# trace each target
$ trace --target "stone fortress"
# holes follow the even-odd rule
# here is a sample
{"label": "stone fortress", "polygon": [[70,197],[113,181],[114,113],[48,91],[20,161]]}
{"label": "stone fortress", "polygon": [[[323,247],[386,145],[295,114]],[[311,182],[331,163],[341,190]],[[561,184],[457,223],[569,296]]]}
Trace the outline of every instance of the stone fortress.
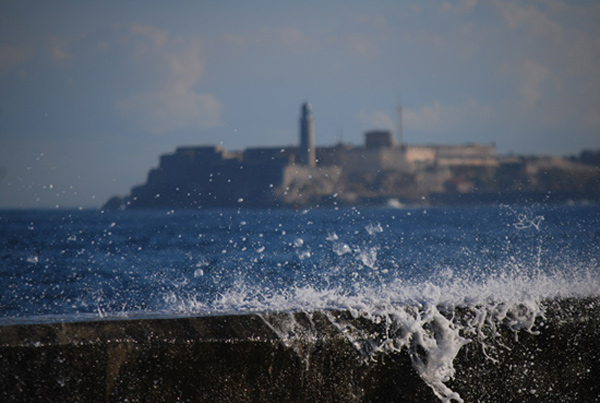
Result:
{"label": "stone fortress", "polygon": [[249,148],[243,151],[231,152],[219,146],[178,147],[174,153],[161,155],[159,167],[151,170],[146,183],[133,188],[130,195],[123,197],[115,196],[106,203],[105,208],[198,208],[221,207],[303,207],[349,205],[389,205],[393,206],[468,203],[498,203],[507,202],[600,200],[600,169],[595,165],[550,156],[497,156],[494,144],[440,145],[408,145],[396,142],[389,130],[368,131],[365,135],[365,144],[361,146],[340,143],[332,146],[316,147],[311,104],[307,102],[302,105],[299,126],[299,146]]}

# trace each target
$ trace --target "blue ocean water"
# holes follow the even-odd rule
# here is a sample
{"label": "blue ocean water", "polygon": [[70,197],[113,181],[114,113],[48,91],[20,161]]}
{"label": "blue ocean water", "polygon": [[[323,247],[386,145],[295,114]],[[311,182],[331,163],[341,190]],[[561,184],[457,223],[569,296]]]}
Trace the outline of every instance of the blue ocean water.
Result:
{"label": "blue ocean water", "polygon": [[105,318],[178,316],[337,308],[366,310],[384,304],[479,304],[502,300],[519,301],[570,296],[600,296],[600,205],[558,206],[554,205],[506,206],[491,207],[379,208],[316,209],[303,211],[238,209],[206,210],[158,210],[106,212],[98,210],[13,210],[0,212],[0,323],[43,322]]}

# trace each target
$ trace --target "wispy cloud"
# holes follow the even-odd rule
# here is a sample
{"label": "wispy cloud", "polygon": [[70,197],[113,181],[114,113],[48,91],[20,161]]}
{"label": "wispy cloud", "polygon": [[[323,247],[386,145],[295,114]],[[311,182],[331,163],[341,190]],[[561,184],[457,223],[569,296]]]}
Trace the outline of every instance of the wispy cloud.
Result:
{"label": "wispy cloud", "polygon": [[204,62],[201,56],[201,44],[199,38],[173,38],[165,31],[152,26],[137,24],[131,24],[128,38],[132,46],[134,67],[150,67],[155,73],[155,81],[149,88],[118,100],[116,104],[118,110],[135,121],[144,130],[157,134],[163,134],[174,130],[187,128],[194,129],[202,129],[217,126],[222,123],[222,105],[215,95],[198,91],[204,72]]}
{"label": "wispy cloud", "polygon": [[378,110],[370,112],[362,111],[359,112],[359,118],[363,123],[367,124],[370,129],[385,129],[393,131],[395,128],[395,124],[394,119],[389,111],[383,110]]}
{"label": "wispy cloud", "polygon": [[32,58],[34,53],[32,47],[20,47],[14,46],[8,43],[0,43],[0,74],[4,74],[19,66],[24,64]]}
{"label": "wispy cloud", "polygon": [[277,44],[289,47],[309,46],[313,43],[310,37],[300,29],[292,27],[263,27],[258,31],[256,39],[259,43],[268,44]]}
{"label": "wispy cloud", "polygon": [[326,28],[316,31],[311,31],[293,26],[262,26],[244,35],[232,32],[227,32],[221,35],[222,45],[238,49],[243,48],[261,52],[269,52],[280,55],[285,55],[289,53],[303,54],[310,58],[321,52],[329,52],[338,55],[343,53],[352,57],[375,57],[380,53],[381,42],[389,39],[389,29],[384,17],[371,16],[370,18],[363,16],[352,21],[354,29],[342,32]]}
{"label": "wispy cloud", "polygon": [[62,36],[54,35],[48,39],[48,45],[52,61],[55,63],[60,64],[66,63],[74,59],[74,55],[72,53],[70,48],[74,40],[73,38],[67,38]]}
{"label": "wispy cloud", "polygon": [[137,94],[117,102],[117,107],[125,114],[136,121],[143,130],[156,134],[163,134],[175,130],[184,128],[201,129],[217,126],[221,124],[222,105],[217,98],[210,94],[191,91],[179,93],[170,89],[156,91]]}
{"label": "wispy cloud", "polygon": [[510,29],[515,30],[525,30],[528,36],[531,37],[551,35],[556,40],[560,38],[564,32],[563,28],[546,13],[539,8],[527,3],[518,3],[503,1],[494,1],[494,5],[500,12]]}
{"label": "wispy cloud", "polygon": [[544,82],[549,78],[549,69],[537,62],[532,60],[525,60],[520,68],[521,82],[520,88],[522,100],[521,104],[525,108],[531,108],[539,106],[539,105],[543,98],[542,90]]}
{"label": "wispy cloud", "polygon": [[527,3],[504,1],[495,1],[492,6],[497,10],[509,36],[514,39],[514,45],[502,64],[502,69],[504,76],[515,81],[518,99],[515,103],[524,111],[516,111],[514,115],[520,115],[520,121],[529,127],[552,128],[559,124],[587,129],[600,128],[597,110],[600,103],[600,70],[598,62],[600,51],[600,28],[597,24],[600,13],[600,6],[576,4],[553,0],[555,1]]}
{"label": "wispy cloud", "polygon": [[468,12],[474,7],[478,5],[479,1],[477,0],[454,0],[452,1],[448,0],[444,0],[441,4],[442,11],[448,12],[461,13]]}
{"label": "wispy cloud", "polygon": [[424,132],[430,132],[443,130],[449,132],[469,128],[480,127],[494,118],[494,108],[488,105],[479,102],[473,99],[457,105],[452,105],[444,104],[439,101],[435,101],[429,105],[425,105],[419,108],[404,108],[403,121],[405,127],[409,130]]}
{"label": "wispy cloud", "polygon": [[130,39],[133,43],[135,52],[135,56],[140,57],[148,54],[149,53],[155,53],[162,52],[167,44],[169,39],[168,34],[166,31],[153,26],[136,23],[132,23],[130,26]]}

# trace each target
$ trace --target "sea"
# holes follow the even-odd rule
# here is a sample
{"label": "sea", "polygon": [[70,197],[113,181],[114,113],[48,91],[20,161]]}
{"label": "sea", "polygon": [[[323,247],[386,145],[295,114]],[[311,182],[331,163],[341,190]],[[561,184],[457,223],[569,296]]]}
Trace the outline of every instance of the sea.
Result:
{"label": "sea", "polygon": [[0,210],[0,326],[27,324],[167,318],[342,310],[371,320],[393,322],[409,330],[398,340],[380,340],[365,354],[385,354],[386,350],[403,348],[411,337],[428,338],[427,324],[434,320],[447,330],[446,342],[431,348],[430,357],[438,357],[445,365],[433,366],[414,361],[417,371],[442,401],[462,401],[446,384],[454,374],[453,360],[467,342],[465,334],[472,334],[478,323],[460,324],[439,313],[445,309],[469,308],[480,313],[480,318],[506,323],[512,329],[537,333],[536,321],[544,315],[543,301],[562,299],[595,299],[600,297],[600,204],[526,204],[454,207],[404,207],[400,205],[367,208],[263,209],[135,210],[127,211],[78,210]]}

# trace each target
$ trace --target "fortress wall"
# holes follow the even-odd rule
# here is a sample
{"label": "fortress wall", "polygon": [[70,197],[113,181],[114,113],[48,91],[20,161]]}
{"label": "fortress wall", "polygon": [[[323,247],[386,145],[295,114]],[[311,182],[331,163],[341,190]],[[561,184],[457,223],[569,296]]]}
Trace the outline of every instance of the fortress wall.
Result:
{"label": "fortress wall", "polygon": [[331,196],[339,190],[340,181],[342,173],[341,168],[337,166],[319,167],[312,167],[294,164],[286,166],[283,170],[283,180],[280,187],[276,191],[277,196],[285,203],[302,205],[307,204],[317,203],[325,196]]}
{"label": "fortress wall", "polygon": [[225,152],[224,148],[219,146],[212,146],[188,146],[178,147],[175,152],[175,155],[185,156],[193,158],[212,159],[219,159]]}
{"label": "fortress wall", "polygon": [[461,157],[457,158],[451,157],[449,158],[439,158],[437,161],[438,164],[442,166],[467,166],[490,167],[498,167],[499,163],[497,159],[487,158],[481,158],[475,157],[471,158],[467,157]]}
{"label": "fortress wall", "polygon": [[383,167],[380,149],[372,149],[360,148],[343,152],[340,156],[340,163],[345,175],[375,173],[383,169]]}
{"label": "fortress wall", "polygon": [[449,169],[445,167],[437,167],[432,170],[423,170],[416,173],[415,178],[419,188],[423,194],[438,193],[445,191],[444,184],[453,177]]}
{"label": "fortress wall", "polygon": [[403,149],[399,147],[391,147],[387,148],[383,148],[379,149],[380,162],[381,170],[386,171],[391,170],[403,172],[408,172],[412,171],[412,164],[408,163],[405,157],[405,153]]}
{"label": "fortress wall", "polygon": [[297,159],[298,147],[289,146],[287,147],[272,147],[250,148],[243,151],[243,159],[244,163],[253,164],[261,164],[267,163],[270,161],[281,160],[287,162],[291,159]]}
{"label": "fortress wall", "polygon": [[183,169],[187,165],[193,160],[193,156],[182,154],[165,154],[160,156],[159,163],[159,167],[165,170],[172,171]]}
{"label": "fortress wall", "polygon": [[552,156],[547,156],[543,157],[536,157],[525,159],[525,169],[528,174],[536,174],[548,170],[561,170],[582,173],[593,173],[598,171],[597,167],[582,164],[568,160],[564,158]]}
{"label": "fortress wall", "polygon": [[167,172],[161,168],[154,168],[149,171],[147,179],[147,184],[151,186],[160,186],[168,183],[169,179]]}
{"label": "fortress wall", "polygon": [[321,166],[342,165],[342,155],[354,149],[354,147],[349,145],[342,144],[338,144],[338,145],[326,147],[316,147],[316,153],[317,165]]}
{"label": "fortress wall", "polygon": [[421,163],[434,164],[436,156],[435,151],[431,147],[419,146],[405,146],[405,158],[408,163],[413,164],[417,163]]}
{"label": "fortress wall", "polygon": [[474,158],[495,158],[495,145],[467,144],[468,145],[450,146],[445,146],[441,145],[431,146],[435,151],[437,158],[463,158],[467,159]]}

